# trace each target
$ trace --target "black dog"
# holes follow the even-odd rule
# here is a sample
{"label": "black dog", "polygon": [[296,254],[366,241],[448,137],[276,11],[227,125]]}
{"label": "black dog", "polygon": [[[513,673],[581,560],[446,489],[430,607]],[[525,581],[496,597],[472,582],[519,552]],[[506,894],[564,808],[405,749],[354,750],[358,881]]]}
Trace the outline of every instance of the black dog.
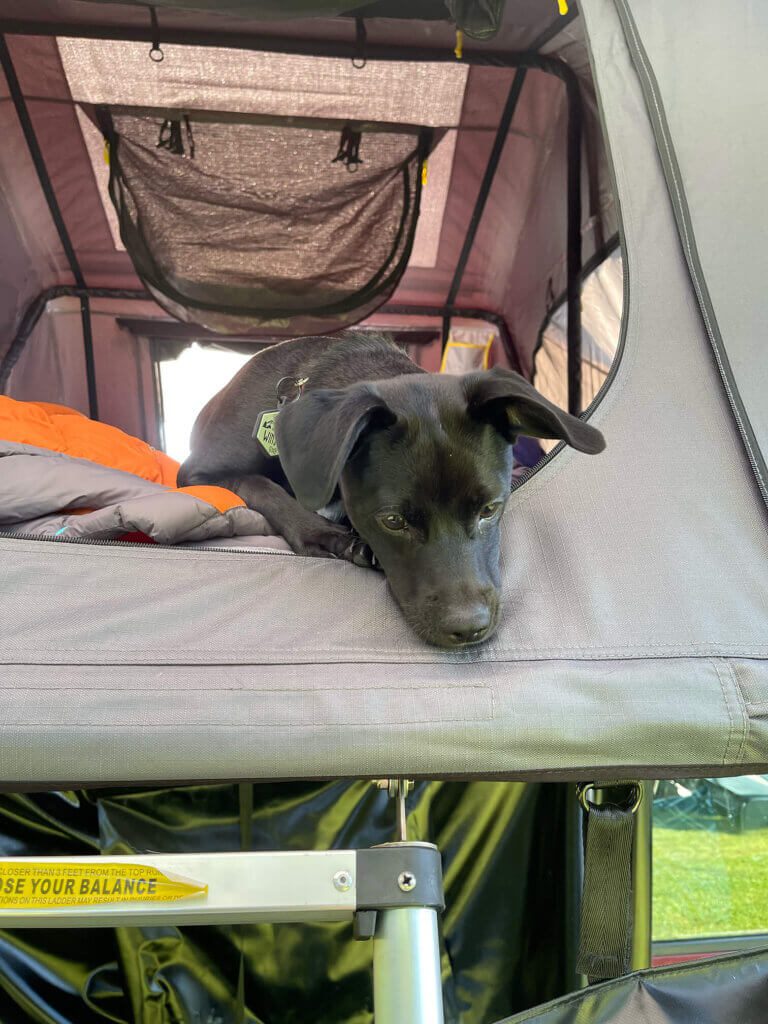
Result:
{"label": "black dog", "polygon": [[[512,470],[511,446],[518,434],[561,440],[590,455],[605,448],[600,431],[554,406],[517,374],[500,368],[459,377],[431,375],[417,368],[391,340],[376,335],[346,335],[286,341],[254,356],[200,413],[192,432],[192,453],[179,471],[179,485],[217,483],[238,493],[250,508],[257,509],[297,553],[345,558],[363,565],[378,561],[408,622],[425,641],[451,649],[485,640],[496,630],[499,614],[499,523],[510,489]],[[287,400],[276,417],[277,455],[263,414],[279,407],[279,391]]]}

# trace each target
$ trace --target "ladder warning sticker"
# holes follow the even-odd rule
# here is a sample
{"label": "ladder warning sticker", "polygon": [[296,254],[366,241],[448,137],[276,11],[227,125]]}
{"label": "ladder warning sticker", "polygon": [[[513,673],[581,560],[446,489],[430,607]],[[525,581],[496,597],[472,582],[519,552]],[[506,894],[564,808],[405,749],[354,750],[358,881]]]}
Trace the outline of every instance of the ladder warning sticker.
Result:
{"label": "ladder warning sticker", "polygon": [[208,890],[208,885],[177,876],[167,875],[152,866],[124,863],[84,864],[73,862],[0,861],[0,911],[10,909],[50,909],[58,907],[93,906],[104,904],[164,902],[204,895]]}

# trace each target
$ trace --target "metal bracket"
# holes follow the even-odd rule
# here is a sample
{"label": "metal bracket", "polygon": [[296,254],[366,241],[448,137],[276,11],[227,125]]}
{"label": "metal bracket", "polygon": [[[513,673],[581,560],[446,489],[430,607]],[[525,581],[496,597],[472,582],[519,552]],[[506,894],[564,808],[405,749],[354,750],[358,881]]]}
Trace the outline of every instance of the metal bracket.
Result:
{"label": "metal bracket", "polygon": [[413,780],[401,779],[380,779],[375,782],[378,789],[387,791],[389,796],[397,801],[398,832],[397,837],[400,842],[407,842],[407,826],[406,797],[413,790],[414,784]]}
{"label": "metal bracket", "polygon": [[357,851],[357,894],[356,905],[358,910],[379,910],[408,907],[425,907],[437,910],[444,909],[441,859],[437,847],[428,843],[394,843]]}

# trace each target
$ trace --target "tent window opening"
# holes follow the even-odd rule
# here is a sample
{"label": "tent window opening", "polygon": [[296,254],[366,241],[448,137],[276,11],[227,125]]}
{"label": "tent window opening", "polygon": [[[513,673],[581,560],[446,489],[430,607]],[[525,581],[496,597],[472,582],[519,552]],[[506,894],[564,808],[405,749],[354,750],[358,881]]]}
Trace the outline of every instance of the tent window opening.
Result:
{"label": "tent window opening", "polygon": [[[599,261],[593,268],[586,265],[581,294],[581,408],[587,410],[605,385],[617,354],[623,311],[623,263],[618,237],[613,237],[604,251],[597,253]],[[561,295],[552,304],[541,327],[534,356],[534,371],[533,382],[537,389],[557,405],[566,407],[568,398],[568,352],[567,335],[568,311],[565,297]],[[547,451],[554,447],[554,442],[544,440],[543,445]]]}
{"label": "tent window opening", "polygon": [[725,778],[683,779],[658,783],[653,806],[653,936],[657,955],[678,955],[728,951],[738,941],[760,943],[768,932],[768,775],[754,775]]}
{"label": "tent window opening", "polygon": [[[209,400],[216,395],[256,353],[274,342],[267,340],[252,344],[240,342],[221,344],[207,340],[176,341],[162,338],[152,338],[150,344],[158,408],[156,441],[164,452],[181,464],[190,454],[190,438],[195,419]],[[415,363],[420,364],[433,358],[436,341],[439,347],[439,334],[434,330],[401,330],[390,332]]]}
{"label": "tent window opening", "polygon": [[225,386],[251,356],[249,352],[241,352],[210,345],[205,346],[194,342],[182,350],[176,358],[157,360],[156,365],[162,398],[162,425],[163,445],[165,452],[178,462],[183,462],[189,454],[190,434],[197,414],[214,395]]}

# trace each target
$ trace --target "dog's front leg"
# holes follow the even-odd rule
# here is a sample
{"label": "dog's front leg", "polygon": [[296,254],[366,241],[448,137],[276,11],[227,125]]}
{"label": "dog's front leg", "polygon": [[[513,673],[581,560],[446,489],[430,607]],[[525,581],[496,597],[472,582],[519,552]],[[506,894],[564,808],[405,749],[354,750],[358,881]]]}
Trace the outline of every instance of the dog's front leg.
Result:
{"label": "dog's front leg", "polygon": [[260,475],[251,475],[218,479],[216,483],[233,491],[243,499],[248,507],[261,513],[275,532],[284,538],[295,553],[308,556],[342,558],[362,567],[372,567],[374,563],[371,550],[354,532],[302,507],[285,489],[268,478]]}

